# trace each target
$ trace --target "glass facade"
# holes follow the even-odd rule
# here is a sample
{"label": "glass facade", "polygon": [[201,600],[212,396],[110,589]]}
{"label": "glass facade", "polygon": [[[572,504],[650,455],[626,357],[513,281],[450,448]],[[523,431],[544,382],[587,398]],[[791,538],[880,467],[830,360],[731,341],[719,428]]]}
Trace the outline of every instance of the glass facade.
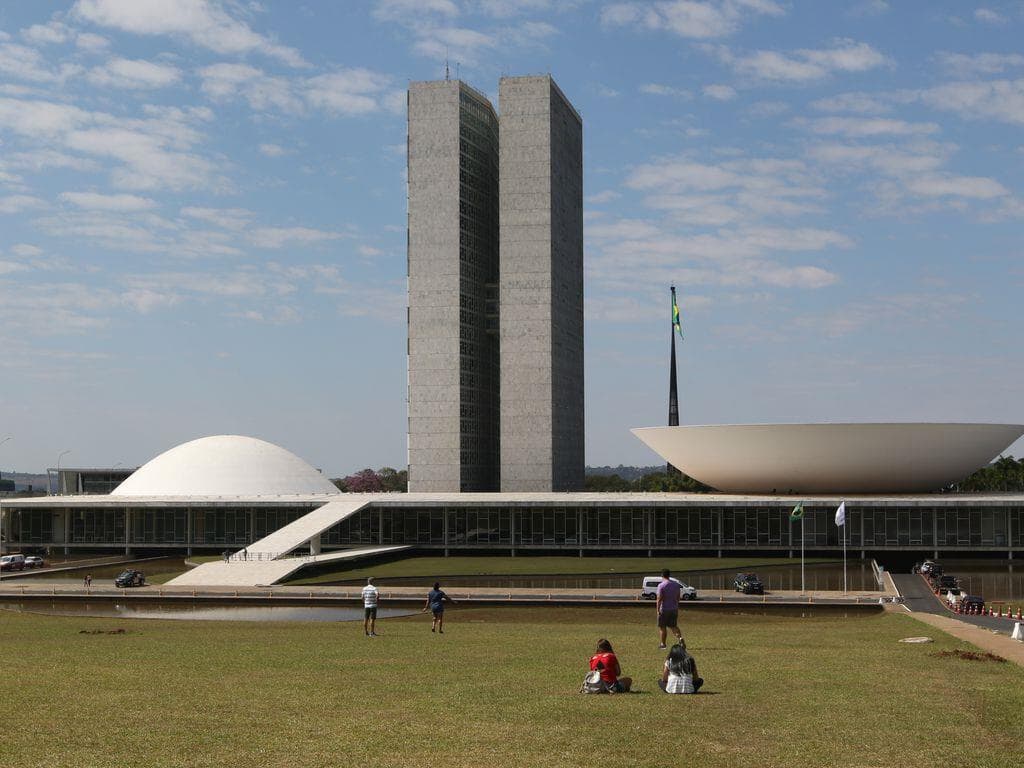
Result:
{"label": "glass facade", "polygon": [[[412,544],[417,546],[560,548],[617,548],[799,549],[802,535],[805,548],[842,548],[843,529],[834,525],[834,507],[818,508],[807,506],[803,522],[790,523],[790,507],[732,506],[631,508],[595,506],[565,507],[498,507],[476,508],[463,506],[431,509],[376,507],[362,511],[331,528],[325,535],[324,545]],[[848,548],[879,549],[914,549],[1015,548],[1024,546],[1024,505],[958,508],[900,507],[867,508],[847,505],[846,543]]]}
{"label": "glass facade", "polygon": [[459,120],[459,187],[460,223],[459,265],[460,275],[460,355],[459,360],[460,394],[460,491],[490,491],[499,488],[499,355],[495,290],[498,278],[498,121],[490,103],[467,87],[460,87]]}
{"label": "glass facade", "polygon": [[[467,505],[403,506],[375,504],[334,525],[320,537],[323,548],[400,544],[427,548],[632,549],[787,550],[800,548],[801,535],[806,549],[841,549],[843,529],[834,526],[834,507],[805,506],[804,522],[790,523],[788,506],[708,506],[524,505]],[[306,515],[316,507],[235,507],[97,508],[19,507],[4,504],[4,521],[12,545],[243,547]],[[849,549],[999,550],[1024,548],[1024,499],[1001,505],[964,502],[939,506],[860,505],[847,503],[846,543]]]}

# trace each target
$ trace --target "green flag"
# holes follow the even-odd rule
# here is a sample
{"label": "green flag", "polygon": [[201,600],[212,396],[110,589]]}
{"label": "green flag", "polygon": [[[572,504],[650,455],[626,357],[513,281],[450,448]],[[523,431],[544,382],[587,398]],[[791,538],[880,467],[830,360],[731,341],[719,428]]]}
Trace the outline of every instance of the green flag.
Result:
{"label": "green flag", "polygon": [[789,518],[791,522],[796,522],[802,519],[804,515],[803,501],[800,501],[793,509],[790,514]]}
{"label": "green flag", "polygon": [[676,299],[675,294],[673,289],[672,298],[672,324],[674,329],[678,332],[681,339],[684,339],[681,327],[680,311]]}

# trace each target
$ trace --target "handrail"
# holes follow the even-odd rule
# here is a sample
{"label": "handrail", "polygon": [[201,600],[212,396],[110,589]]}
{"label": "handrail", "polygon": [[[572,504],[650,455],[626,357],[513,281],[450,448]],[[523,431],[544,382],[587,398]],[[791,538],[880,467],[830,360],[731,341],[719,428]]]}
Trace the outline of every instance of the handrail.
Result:
{"label": "handrail", "polygon": [[877,585],[881,588],[885,588],[885,568],[878,563],[874,557],[871,561],[872,570],[876,580]]}

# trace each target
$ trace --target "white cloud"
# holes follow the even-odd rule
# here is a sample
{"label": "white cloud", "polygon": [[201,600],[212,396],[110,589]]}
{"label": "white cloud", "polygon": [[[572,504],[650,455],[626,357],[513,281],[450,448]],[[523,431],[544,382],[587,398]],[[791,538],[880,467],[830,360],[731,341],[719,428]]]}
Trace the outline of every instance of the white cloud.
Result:
{"label": "white cloud", "polygon": [[728,101],[734,99],[737,94],[736,90],[730,86],[722,84],[712,84],[705,86],[702,90],[703,94],[707,97],[721,101]]}
{"label": "white cloud", "polygon": [[953,112],[967,120],[990,119],[1019,125],[1024,124],[1024,79],[1010,80],[1006,79],[983,82],[954,82],[910,94],[910,98],[915,98],[934,108]]}
{"label": "white cloud", "polygon": [[891,111],[892,107],[886,101],[874,94],[860,93],[846,93],[813,101],[811,106],[818,111],[831,112],[843,112],[863,114],[881,114]]}
{"label": "white cloud", "polygon": [[29,210],[46,207],[46,202],[35,196],[19,194],[0,197],[0,214],[7,214],[7,215],[19,213]]}
{"label": "white cloud", "polygon": [[645,94],[665,96],[670,96],[680,98],[691,98],[692,94],[689,91],[661,84],[649,83],[640,86],[640,91]]}
{"label": "white cloud", "polygon": [[449,18],[453,18],[459,15],[459,7],[451,0],[377,0],[373,14],[380,21],[394,21],[409,24],[414,23],[424,15],[433,14]]}
{"label": "white cloud", "polygon": [[449,27],[426,28],[420,27],[416,29],[417,39],[413,46],[413,51],[418,55],[441,61],[447,56],[453,63],[477,64],[484,52],[494,49],[498,46],[498,40],[496,36],[465,28]]}
{"label": "white cloud", "polygon": [[814,133],[825,135],[838,135],[861,138],[886,135],[901,136],[918,136],[934,134],[940,131],[939,126],[933,123],[914,123],[900,120],[877,118],[840,117],[828,117],[803,122]]}
{"label": "white cloud", "polygon": [[379,96],[389,85],[391,77],[360,68],[343,70],[321,75],[308,79],[305,84],[305,99],[311,105],[331,114],[344,115],[364,114],[380,109]]}
{"label": "white cloud", "polygon": [[960,78],[967,78],[1001,73],[1011,68],[1024,67],[1024,55],[1013,53],[982,53],[972,54],[950,53],[939,53],[936,57],[943,67],[953,75]]}
{"label": "white cloud", "polygon": [[727,36],[736,32],[743,22],[757,15],[781,16],[785,14],[782,6],[770,0],[672,0],[667,2],[635,2],[613,3],[604,7],[601,12],[601,23],[607,26],[636,26],[652,30],[665,29],[681,37],[692,39],[711,39]]}
{"label": "white cloud", "polygon": [[280,157],[284,155],[289,154],[291,150],[287,150],[279,145],[271,143],[262,143],[257,147],[260,153],[267,157]]}
{"label": "white cloud", "polygon": [[621,197],[620,193],[613,190],[605,190],[601,192],[591,195],[586,198],[586,202],[594,204],[602,204],[610,202]]}
{"label": "white cloud", "polygon": [[87,52],[96,53],[106,50],[110,44],[109,40],[97,34],[85,32],[77,35],[75,42],[77,47]]}
{"label": "white cloud", "polygon": [[1006,23],[1006,19],[999,13],[988,8],[979,8],[974,11],[974,16],[977,21],[988,24],[997,25],[1001,25]]}
{"label": "white cloud", "polygon": [[217,208],[195,207],[186,207],[181,209],[181,215],[196,219],[226,229],[234,231],[242,230],[250,226],[252,220],[255,216],[254,212],[246,209],[238,208]]}
{"label": "white cloud", "polygon": [[342,234],[305,227],[262,227],[254,230],[248,235],[250,242],[257,247],[265,249],[277,249],[289,244],[310,245],[341,238]]}
{"label": "white cloud", "polygon": [[65,192],[60,195],[60,199],[82,209],[104,211],[117,211],[128,212],[149,210],[155,207],[156,203],[151,199],[129,194],[105,194],[90,192]]}
{"label": "white cloud", "polygon": [[802,49],[787,53],[772,51],[759,51],[745,55],[735,55],[726,48],[721,46],[712,50],[721,61],[732,68],[738,75],[764,81],[803,83],[821,80],[837,72],[863,72],[888,64],[888,59],[868,44],[847,39],[837,39],[830,48],[818,49]]}
{"label": "white cloud", "polygon": [[65,63],[56,68],[51,68],[39,52],[34,48],[14,43],[0,42],[0,72],[15,79],[39,83],[61,83],[81,73],[82,69],[79,65]]}
{"label": "white cloud", "polygon": [[300,113],[304,107],[302,101],[294,91],[292,81],[284,77],[268,75],[261,70],[246,64],[220,63],[200,69],[198,73],[202,79],[202,91],[214,100],[223,101],[238,97],[244,99],[252,109],[259,111],[274,109],[287,113]]}
{"label": "white cloud", "polygon": [[15,255],[22,258],[34,258],[42,255],[44,251],[40,248],[30,244],[19,243],[11,246],[10,250]]}
{"label": "white cloud", "polygon": [[909,190],[918,195],[928,197],[962,197],[987,200],[1008,195],[1009,191],[1001,183],[989,178],[946,175],[940,176],[926,176],[911,180],[906,184]]}
{"label": "white cloud", "polygon": [[69,33],[68,29],[63,23],[53,20],[46,24],[36,24],[29,27],[21,32],[22,37],[28,41],[37,45],[54,44],[64,43],[68,39]]}
{"label": "white cloud", "polygon": [[166,87],[177,83],[181,77],[181,71],[174,66],[142,60],[132,60],[121,58],[114,58],[103,65],[92,69],[88,75],[89,81],[96,86],[132,89],[142,89]]}
{"label": "white cloud", "polygon": [[299,67],[306,65],[300,54],[293,48],[280,45],[253,30],[244,22],[231,16],[224,7],[209,0],[77,0],[72,13],[80,19],[99,25],[139,35],[182,35],[196,44],[222,54],[235,54],[259,53],[274,58],[290,66]]}
{"label": "white cloud", "polygon": [[389,91],[392,77],[363,68],[337,70],[308,78],[293,79],[268,75],[261,70],[246,64],[219,63],[199,70],[203,92],[214,100],[223,101],[239,98],[243,99],[256,111],[274,110],[293,115],[303,114],[311,108],[336,116],[363,115],[383,109],[394,110],[395,92],[400,98],[400,107],[404,109],[405,93]]}

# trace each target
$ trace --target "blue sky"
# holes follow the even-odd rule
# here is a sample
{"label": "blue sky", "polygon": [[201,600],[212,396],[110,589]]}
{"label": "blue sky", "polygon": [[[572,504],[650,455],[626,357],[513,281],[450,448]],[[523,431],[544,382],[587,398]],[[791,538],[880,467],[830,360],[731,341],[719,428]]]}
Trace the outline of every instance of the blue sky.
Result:
{"label": "blue sky", "polygon": [[666,423],[670,282],[679,287],[686,337],[680,349],[681,420],[686,423],[852,420],[1024,421],[1022,331],[1024,191],[1024,3],[735,0],[624,2],[529,0],[384,0],[360,3],[79,0],[73,3],[9,2],[0,6],[0,414],[0,467],[37,472],[68,450],[64,465],[135,465],[188,438],[220,433],[252,434],[279,443],[332,474],[405,462],[405,88],[408,81],[443,77],[444,65],[495,100],[500,75],[550,72],[584,118],[585,170],[587,463],[657,463],[628,428]]}

